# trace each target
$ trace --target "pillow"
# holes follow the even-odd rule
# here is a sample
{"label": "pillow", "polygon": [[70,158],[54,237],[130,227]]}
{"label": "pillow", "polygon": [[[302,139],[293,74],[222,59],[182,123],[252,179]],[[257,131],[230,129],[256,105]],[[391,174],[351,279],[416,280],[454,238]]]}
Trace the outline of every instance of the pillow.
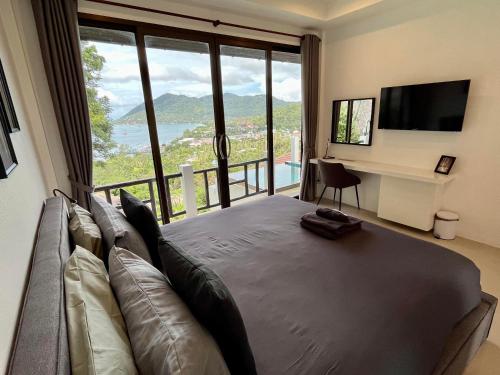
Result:
{"label": "pillow", "polygon": [[115,373],[132,374],[137,374],[133,356],[124,321],[108,281],[108,277],[103,262],[86,249],[78,246],[65,265],[64,278],[68,332],[72,374],[111,374]]}
{"label": "pillow", "polygon": [[115,207],[93,194],[91,196],[91,206],[95,221],[101,229],[105,246],[104,259],[107,265],[109,252],[114,245],[127,249],[149,262],[152,263],[148,248],[140,234],[137,231],[127,220],[123,214]]}
{"label": "pillow", "polygon": [[196,260],[167,240],[159,238],[159,252],[163,267],[174,289],[188,306],[195,317],[207,328],[218,343],[231,374],[257,374],[253,355],[248,340],[244,323],[235,302],[227,288],[219,277],[205,265]]}
{"label": "pillow", "polygon": [[161,261],[158,254],[158,238],[162,237],[159,225],[153,213],[146,204],[131,194],[120,188],[120,198],[122,207],[128,220],[142,236],[148,248],[152,263],[155,267],[161,270]]}
{"label": "pillow", "polygon": [[93,254],[102,259],[102,237],[100,229],[93,219],[91,214],[88,211],[76,204],[72,204],[69,213],[70,220],[69,223],[69,229],[75,244],[84,248],[92,252]]}
{"label": "pillow", "polygon": [[137,256],[126,250],[114,246],[110,253],[109,266],[110,281],[115,293],[127,326],[138,370],[143,374],[210,375],[214,374],[229,375],[229,371],[217,345],[211,335],[201,326],[181,299],[173,290],[165,276],[159,271]]}

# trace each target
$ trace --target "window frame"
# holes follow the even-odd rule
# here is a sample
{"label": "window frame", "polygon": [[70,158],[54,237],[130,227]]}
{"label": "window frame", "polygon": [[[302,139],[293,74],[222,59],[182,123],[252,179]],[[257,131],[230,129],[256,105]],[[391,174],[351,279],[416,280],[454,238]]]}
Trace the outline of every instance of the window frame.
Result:
{"label": "window frame", "polygon": [[[267,143],[268,172],[267,176],[268,186],[268,195],[274,195],[274,156],[273,133],[272,80],[272,52],[275,51],[301,54],[300,46],[202,31],[181,28],[93,14],[78,12],[78,25],[81,26],[126,31],[134,33],[136,41],[142,85],[151,145],[151,152],[155,169],[155,174],[163,223],[165,224],[169,222],[167,195],[161,157],[160,147],[158,141],[156,119],[154,113],[153,99],[145,46],[145,37],[149,36],[170,38],[203,42],[208,44],[211,64],[214,107],[215,133],[217,137],[222,137],[225,133],[225,126],[220,55],[220,46],[224,45],[259,49],[265,51],[266,69],[266,95]],[[218,162],[219,173],[220,198],[221,208],[230,207],[229,181],[227,159],[219,158]],[[222,153],[226,153],[227,147],[225,137],[221,144]]]}

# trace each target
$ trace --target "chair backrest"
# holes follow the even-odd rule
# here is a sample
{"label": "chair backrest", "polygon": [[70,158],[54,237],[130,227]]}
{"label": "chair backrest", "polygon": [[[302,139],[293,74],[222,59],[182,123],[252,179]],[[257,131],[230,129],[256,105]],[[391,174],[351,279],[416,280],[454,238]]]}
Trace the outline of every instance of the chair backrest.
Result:
{"label": "chair backrest", "polygon": [[318,162],[320,173],[321,182],[325,185],[329,187],[339,188],[345,186],[350,176],[348,172],[345,169],[342,163],[334,163],[326,162],[319,160]]}

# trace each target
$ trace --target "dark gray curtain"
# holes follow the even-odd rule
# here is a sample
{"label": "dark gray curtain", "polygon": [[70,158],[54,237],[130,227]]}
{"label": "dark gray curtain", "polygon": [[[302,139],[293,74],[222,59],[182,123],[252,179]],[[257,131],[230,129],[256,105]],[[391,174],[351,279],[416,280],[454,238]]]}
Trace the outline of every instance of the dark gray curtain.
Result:
{"label": "dark gray curtain", "polygon": [[300,199],[309,201],[314,200],[316,187],[315,176],[316,175],[314,166],[309,163],[309,160],[315,157],[316,149],[316,139],[318,123],[318,99],[319,77],[319,59],[320,39],[314,35],[305,35],[301,45],[302,73],[302,97],[303,103],[302,126],[302,163],[300,193]]}
{"label": "dark gray curtain", "polygon": [[72,196],[84,207],[89,208],[89,194],[92,190],[92,153],[91,132],[79,45],[77,14],[77,0],[31,0],[34,13],[43,60],[56,116],[69,171],[69,177],[72,187]]}

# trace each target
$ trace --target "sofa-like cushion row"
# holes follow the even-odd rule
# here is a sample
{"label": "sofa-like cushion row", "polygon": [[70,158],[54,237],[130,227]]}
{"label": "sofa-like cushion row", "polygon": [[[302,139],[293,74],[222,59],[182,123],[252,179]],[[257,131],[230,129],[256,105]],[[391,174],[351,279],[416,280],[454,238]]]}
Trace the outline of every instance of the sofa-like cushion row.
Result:
{"label": "sofa-like cushion row", "polygon": [[[216,304],[229,302],[207,297],[229,295],[221,292],[223,284],[215,283],[221,287],[210,293],[216,277],[198,263],[194,269],[195,259],[188,260],[180,275],[170,266],[169,271],[177,286],[173,287],[165,275],[152,266],[150,253],[141,235],[116,208],[99,198],[92,197],[93,217],[100,226],[103,236],[103,254],[111,252],[109,276],[102,262],[92,252],[78,246],[70,257],[73,244],[69,236],[67,208],[62,198],[47,199],[41,222],[25,304],[9,368],[9,374],[53,374],[108,373],[111,368],[127,373],[182,374],[230,374],[225,360],[229,359],[234,370],[239,374],[249,363],[240,364],[237,356],[245,353],[236,351],[238,337],[233,336],[235,347],[228,346],[227,334],[214,330],[232,315],[241,318],[235,305],[220,316]],[[76,242],[90,243],[93,250],[97,232],[91,229],[92,240],[79,236]],[[196,303],[192,297],[191,292],[205,289],[204,298]],[[186,254],[172,247],[181,257],[175,259],[176,270]],[[255,368],[249,347],[250,369]],[[208,313],[203,320],[205,327],[200,324],[200,314]],[[207,304],[215,308],[207,312],[202,309]],[[136,206],[144,214],[151,214],[146,209]],[[223,354],[219,348],[218,343],[225,346]],[[83,212],[86,220],[92,217]],[[154,235],[161,232],[155,227]],[[211,280],[200,278],[204,274]],[[179,280],[179,275],[188,282]],[[120,245],[130,250],[121,249]]]}

